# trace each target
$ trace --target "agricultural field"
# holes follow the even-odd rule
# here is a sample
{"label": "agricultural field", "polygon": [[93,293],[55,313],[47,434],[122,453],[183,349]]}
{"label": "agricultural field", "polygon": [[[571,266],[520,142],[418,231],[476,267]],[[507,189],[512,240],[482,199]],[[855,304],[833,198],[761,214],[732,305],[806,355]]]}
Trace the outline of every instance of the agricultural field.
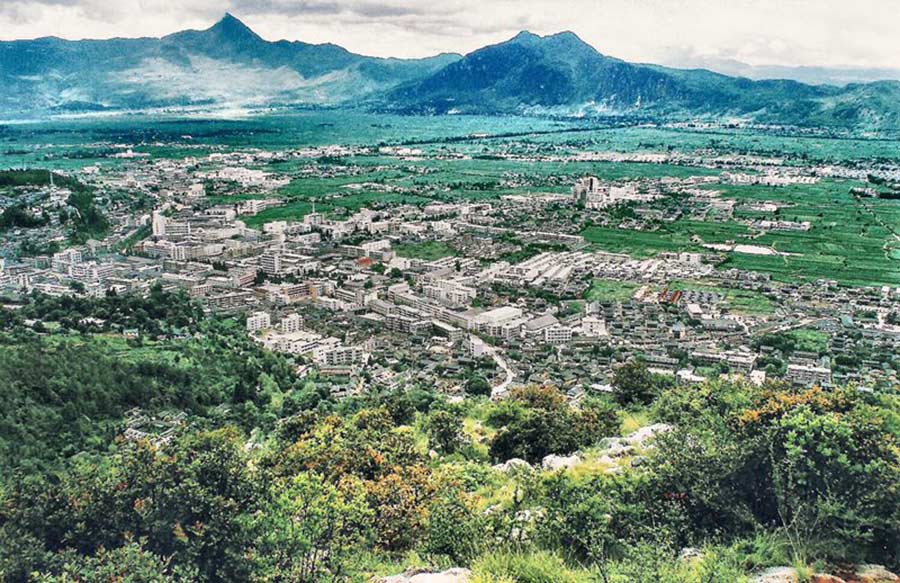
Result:
{"label": "agricultural field", "polygon": [[[738,201],[734,219],[701,221],[683,219],[659,225],[659,229],[641,231],[591,226],[581,234],[591,243],[601,250],[627,253],[637,257],[652,257],[667,251],[707,251],[703,244],[743,244],[766,248],[775,252],[768,255],[730,252],[722,268],[732,267],[769,273],[777,280],[786,282],[832,279],[848,285],[897,285],[900,281],[900,264],[898,257],[900,206],[897,201],[856,197],[849,191],[862,183],[843,180],[824,180],[818,184],[777,187],[754,185],[711,185],[706,188],[721,192],[721,197]],[[758,231],[739,221],[749,221],[763,219],[811,223],[808,231]],[[740,203],[772,201],[782,206],[776,214],[740,211]]]}

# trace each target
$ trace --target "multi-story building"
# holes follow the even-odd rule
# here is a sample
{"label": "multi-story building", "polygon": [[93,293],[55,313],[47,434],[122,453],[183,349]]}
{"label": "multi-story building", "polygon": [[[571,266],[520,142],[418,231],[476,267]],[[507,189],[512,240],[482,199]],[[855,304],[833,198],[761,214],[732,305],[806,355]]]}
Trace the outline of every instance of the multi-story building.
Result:
{"label": "multi-story building", "polygon": [[246,330],[250,333],[254,333],[263,330],[270,328],[271,323],[270,315],[265,312],[256,312],[247,318],[246,323]]}
{"label": "multi-story building", "polygon": [[787,372],[785,377],[791,384],[799,386],[810,386],[815,385],[826,386],[831,384],[831,370],[827,368],[821,367],[798,364],[789,364],[787,368]]}
{"label": "multi-story building", "polygon": [[282,272],[282,261],[281,254],[276,251],[268,251],[260,256],[260,268],[268,275],[280,275]]}
{"label": "multi-story building", "polygon": [[286,316],[281,320],[280,327],[282,333],[290,333],[299,331],[302,327],[303,321],[302,317],[298,314],[294,313]]}

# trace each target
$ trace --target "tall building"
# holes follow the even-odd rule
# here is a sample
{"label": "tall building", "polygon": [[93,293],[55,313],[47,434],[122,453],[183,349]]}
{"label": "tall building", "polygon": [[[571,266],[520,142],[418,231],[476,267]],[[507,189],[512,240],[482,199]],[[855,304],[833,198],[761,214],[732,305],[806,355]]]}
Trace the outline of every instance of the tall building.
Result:
{"label": "tall building", "polygon": [[600,192],[601,186],[600,179],[590,176],[579,179],[574,185],[572,189],[573,196],[576,203],[582,206],[586,205],[589,197]]}
{"label": "tall building", "polygon": [[265,273],[269,275],[278,275],[282,273],[282,268],[281,255],[276,251],[268,251],[260,257],[260,266]]}
{"label": "tall building", "polygon": [[152,216],[152,235],[155,237],[166,237],[166,217],[159,211],[153,211]]}

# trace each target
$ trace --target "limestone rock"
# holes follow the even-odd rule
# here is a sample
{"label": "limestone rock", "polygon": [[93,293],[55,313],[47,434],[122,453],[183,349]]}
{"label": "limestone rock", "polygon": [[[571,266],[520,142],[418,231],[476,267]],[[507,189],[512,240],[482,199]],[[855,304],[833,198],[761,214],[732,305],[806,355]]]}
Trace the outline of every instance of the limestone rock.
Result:
{"label": "limestone rock", "polygon": [[634,450],[633,446],[624,441],[626,438],[617,439],[619,438],[612,438],[608,440],[606,447],[606,454],[612,457],[620,457],[631,454]]}
{"label": "limestone rock", "polygon": [[789,567],[773,567],[762,572],[752,578],[750,583],[800,583],[800,578],[796,569]]}
{"label": "limestone rock", "polygon": [[900,577],[889,571],[884,567],[880,565],[865,564],[857,567],[850,581],[853,583],[891,583],[900,582]]}
{"label": "limestone rock", "polygon": [[658,435],[672,431],[674,429],[671,425],[663,423],[657,423],[639,429],[622,439],[624,442],[635,447],[643,448],[648,446],[649,442]]}
{"label": "limestone rock", "polygon": [[562,456],[551,454],[544,457],[542,461],[542,468],[545,470],[551,470],[567,469],[573,467],[582,461],[579,455],[575,454],[571,456]]}
{"label": "limestone rock", "polygon": [[513,458],[505,462],[491,466],[494,470],[502,472],[507,472],[516,467],[531,468],[531,464],[524,460],[519,458]]}
{"label": "limestone rock", "polygon": [[442,572],[423,572],[416,570],[409,570],[403,574],[380,578],[375,580],[375,583],[466,583],[470,580],[471,573],[468,569],[462,568],[453,568]]}

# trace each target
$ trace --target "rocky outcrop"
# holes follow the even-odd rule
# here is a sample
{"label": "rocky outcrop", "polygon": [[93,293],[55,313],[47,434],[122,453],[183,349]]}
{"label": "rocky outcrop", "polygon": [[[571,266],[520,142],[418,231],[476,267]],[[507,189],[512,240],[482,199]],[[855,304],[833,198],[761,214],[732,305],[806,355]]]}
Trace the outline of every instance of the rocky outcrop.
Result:
{"label": "rocky outcrop", "polygon": [[491,466],[494,470],[502,472],[507,472],[515,468],[524,468],[531,469],[531,464],[524,460],[519,458],[513,458],[505,462]]}
{"label": "rocky outcrop", "polygon": [[796,569],[789,567],[773,567],[766,570],[751,578],[751,583],[800,583],[800,577]]}
{"label": "rocky outcrop", "polygon": [[468,569],[462,568],[454,568],[441,572],[431,572],[414,569],[408,570],[403,574],[375,579],[372,583],[466,583],[470,580],[471,573]]}
{"label": "rocky outcrop", "polygon": [[[809,578],[809,583],[900,583],[900,577],[879,565],[859,565],[848,573],[841,571],[842,576],[825,573],[816,573]],[[751,579],[751,583],[799,583],[800,578],[795,568],[787,567],[773,567],[762,572]]]}
{"label": "rocky outcrop", "polygon": [[578,454],[574,454],[571,456],[552,455],[545,456],[542,461],[542,469],[552,471],[571,468],[581,462],[581,458]]}
{"label": "rocky outcrop", "polygon": [[848,583],[895,583],[900,582],[900,576],[888,571],[885,567],[878,565],[867,564],[865,565],[859,565],[854,571],[852,577],[848,578]]}

